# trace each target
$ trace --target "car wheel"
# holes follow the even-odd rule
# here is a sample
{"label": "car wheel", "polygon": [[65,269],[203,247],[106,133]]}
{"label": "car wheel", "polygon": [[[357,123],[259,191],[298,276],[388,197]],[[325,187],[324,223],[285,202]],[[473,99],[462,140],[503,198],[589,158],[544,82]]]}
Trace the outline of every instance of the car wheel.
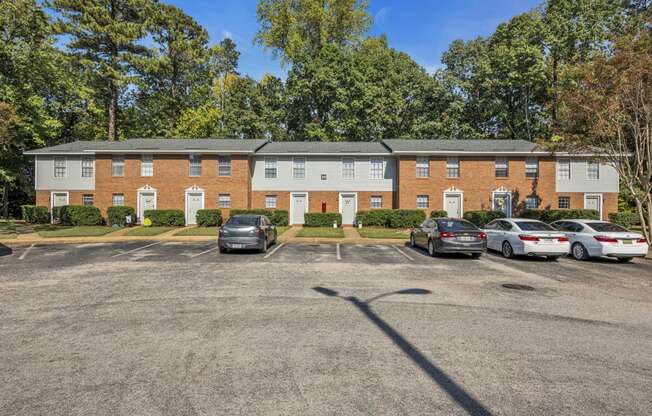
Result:
{"label": "car wheel", "polygon": [[222,253],[228,253],[228,248],[224,247],[225,246],[220,246],[219,248],[219,252]]}
{"label": "car wheel", "polygon": [[414,234],[411,234],[410,239],[410,246],[412,247],[416,247],[416,242]]}
{"label": "car wheel", "polygon": [[502,253],[503,257],[508,258],[513,258],[514,256],[513,248],[509,242],[505,241],[502,246]]}
{"label": "car wheel", "polygon": [[576,260],[585,260],[589,257],[586,248],[580,243],[575,243],[572,247],[571,251],[573,256]]}
{"label": "car wheel", "polygon": [[436,254],[435,248],[433,240],[429,240],[428,245],[428,254],[432,257],[434,257]]}
{"label": "car wheel", "polygon": [[633,258],[631,257],[620,257],[619,256],[618,261],[622,263],[626,263],[631,262]]}
{"label": "car wheel", "polygon": [[261,253],[266,253],[268,248],[268,245],[267,238],[265,238],[263,239],[262,248],[260,250]]}
{"label": "car wheel", "polygon": [[547,260],[552,261],[556,261],[558,260],[560,256],[547,256]]}

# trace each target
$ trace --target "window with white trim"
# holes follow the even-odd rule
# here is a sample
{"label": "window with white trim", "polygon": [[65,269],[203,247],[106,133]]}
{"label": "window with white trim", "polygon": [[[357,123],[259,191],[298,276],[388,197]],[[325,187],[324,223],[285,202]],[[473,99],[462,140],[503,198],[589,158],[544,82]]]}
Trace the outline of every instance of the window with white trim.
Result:
{"label": "window with white trim", "polygon": [[495,162],[495,176],[498,178],[505,178],[509,176],[509,168],[508,161],[507,157],[501,156],[497,156]]}
{"label": "window with white trim", "polygon": [[429,157],[427,156],[417,156],[416,159],[416,177],[419,178],[428,178],[429,176]]}
{"label": "window with white trim", "polygon": [[66,176],[66,158],[62,156],[58,156],[54,157],[54,177],[57,178],[62,178]]}
{"label": "window with white trim", "polygon": [[153,161],[153,155],[151,154],[143,154],[142,156],[141,154],[140,172],[140,176],[145,177],[149,177],[153,176],[153,168],[154,170]]}
{"label": "window with white trim", "polygon": [[355,162],[354,158],[343,158],[342,161],[342,178],[346,180],[353,180],[355,177]]}
{"label": "window with white trim", "polygon": [[124,195],[122,194],[113,194],[112,197],[112,206],[123,206],[124,204]]}
{"label": "window with white trim", "polygon": [[384,162],[383,158],[371,158],[370,161],[370,179],[375,180],[383,179],[384,174],[383,169]]}
{"label": "window with white trim", "polygon": [[557,180],[571,180],[571,158],[559,158],[557,162]]}
{"label": "window with white trim", "polygon": [[569,209],[570,207],[570,197],[566,196],[562,196],[558,197],[558,208],[561,209]]}
{"label": "window with white trim", "polygon": [[219,156],[218,161],[218,176],[231,176],[231,157],[229,156]]}
{"label": "window with white trim", "polygon": [[418,209],[425,209],[429,208],[429,196],[427,195],[418,195],[416,199],[416,205]]}
{"label": "window with white trim", "polygon": [[218,200],[218,204],[219,208],[230,208],[231,203],[231,199],[230,194],[219,194]]}
{"label": "window with white trim", "polygon": [[456,156],[448,156],[446,162],[446,174],[447,178],[459,178],[460,174],[460,169],[459,158]]}
{"label": "window with white trim", "polygon": [[83,205],[90,206],[94,205],[93,204],[93,195],[87,194],[86,194],[82,196],[82,199]]}
{"label": "window with white trim", "polygon": [[87,156],[83,156],[81,160],[81,177],[86,178],[92,178],[94,174],[94,158],[92,157]]}
{"label": "window with white trim", "polygon": [[301,180],[305,179],[305,171],[306,159],[302,157],[295,157],[297,158],[293,158],[293,179],[296,179]]}
{"label": "window with white trim", "polygon": [[201,156],[196,154],[193,154],[189,155],[189,176],[193,177],[197,177],[201,176]]}
{"label": "window with white trim", "polygon": [[586,178],[589,180],[599,180],[600,178],[600,167],[599,163],[590,161],[587,161],[586,166]]}
{"label": "window with white trim", "polygon": [[525,174],[526,178],[537,178],[538,176],[538,159],[537,157],[527,156],[525,162]]}
{"label": "window with white trim", "polygon": [[527,196],[525,202],[525,208],[528,209],[537,209],[539,205],[539,198],[536,196]]}
{"label": "window with white trim", "polygon": [[264,170],[265,178],[268,179],[276,179],[277,177],[277,159],[275,158],[265,158],[264,161],[264,166],[265,172]]}
{"label": "window with white trim", "polygon": [[112,176],[117,177],[125,176],[124,175],[125,163],[125,159],[123,155],[113,155],[112,158]]}
{"label": "window with white trim", "polygon": [[265,207],[269,209],[273,209],[277,208],[277,196],[275,195],[266,195],[265,200]]}
{"label": "window with white trim", "polygon": [[373,209],[381,209],[382,207],[382,196],[380,195],[375,195],[370,197],[370,207]]}

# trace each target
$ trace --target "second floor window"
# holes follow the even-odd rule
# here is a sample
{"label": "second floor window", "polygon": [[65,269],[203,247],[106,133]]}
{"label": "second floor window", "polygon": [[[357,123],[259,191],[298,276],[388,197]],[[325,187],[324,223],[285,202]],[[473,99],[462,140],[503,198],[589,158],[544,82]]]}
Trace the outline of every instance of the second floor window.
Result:
{"label": "second floor window", "polygon": [[84,178],[92,178],[94,174],[94,162],[92,157],[82,157],[81,164],[81,176]]}
{"label": "second floor window", "polygon": [[144,154],[141,156],[140,175],[141,176],[145,177],[149,177],[153,176],[153,168],[154,170],[153,161],[153,155],[149,154]]}
{"label": "second floor window", "polygon": [[125,160],[123,155],[114,155],[112,158],[112,176],[121,177],[119,176],[124,176]]}
{"label": "second floor window", "polygon": [[305,179],[305,166],[306,162],[305,158],[294,158],[293,161],[293,178],[296,179]]}
{"label": "second floor window", "polygon": [[277,160],[274,158],[265,158],[264,162],[265,172],[264,170],[265,178],[268,179],[276,179],[277,175]]}
{"label": "second floor window", "polygon": [[66,158],[64,157],[55,157],[54,160],[54,177],[57,178],[62,178],[66,176]]}
{"label": "second floor window", "polygon": [[570,158],[560,158],[557,163],[557,179],[562,180],[571,180],[571,162]]}
{"label": "second floor window", "polygon": [[353,180],[355,177],[355,162],[353,158],[345,158],[343,159],[342,160],[342,175],[343,179],[348,180]]}
{"label": "second floor window", "polygon": [[231,176],[231,158],[228,156],[220,156],[218,162],[218,176]]}
{"label": "second floor window", "polygon": [[528,178],[534,178],[538,177],[538,159],[535,157],[527,157],[525,163],[525,176]]}
{"label": "second floor window", "polygon": [[384,172],[383,171],[383,159],[381,158],[371,158],[370,161],[370,179],[383,179]]}
{"label": "second floor window", "polygon": [[417,156],[416,161],[416,177],[419,178],[425,178],[429,177],[429,157],[427,156]]}
{"label": "second floor window", "polygon": [[495,176],[498,178],[505,178],[509,176],[509,170],[508,159],[505,157],[496,157],[495,164]]}
{"label": "second floor window", "polygon": [[218,204],[219,208],[230,208],[231,202],[230,194],[219,194],[218,200]]}
{"label": "second floor window", "polygon": [[460,169],[459,158],[456,156],[449,156],[448,158],[447,156],[446,167],[446,174],[448,178],[458,178],[460,175]]}
{"label": "second floor window", "polygon": [[189,176],[196,177],[201,176],[201,156],[199,155],[194,155],[194,154],[189,156]]}
{"label": "second floor window", "polygon": [[586,168],[587,168],[586,174],[586,178],[589,180],[599,180],[600,176],[600,173],[599,164],[595,162],[587,162]]}

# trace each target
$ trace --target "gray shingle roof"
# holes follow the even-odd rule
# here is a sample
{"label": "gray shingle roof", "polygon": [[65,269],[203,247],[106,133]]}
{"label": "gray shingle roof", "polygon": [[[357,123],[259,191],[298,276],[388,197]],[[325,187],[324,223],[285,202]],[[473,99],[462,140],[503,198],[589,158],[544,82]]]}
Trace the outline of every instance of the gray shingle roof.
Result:
{"label": "gray shingle roof", "polygon": [[68,153],[130,151],[151,151],[172,152],[176,151],[183,152],[199,151],[214,152],[248,152],[252,153],[267,142],[263,140],[219,139],[130,139],[128,140],[115,142],[101,141],[80,141],[43,148],[25,152],[25,154],[47,154]]}
{"label": "gray shingle roof", "polygon": [[524,152],[543,151],[534,143],[523,140],[493,140],[489,139],[477,140],[413,140],[391,139],[382,141],[394,152],[408,153],[413,152],[506,152]]}
{"label": "gray shingle roof", "polygon": [[261,154],[282,154],[286,153],[291,154],[389,154],[390,152],[382,143],[378,142],[321,142],[297,141],[295,142],[271,142],[266,145],[257,152]]}

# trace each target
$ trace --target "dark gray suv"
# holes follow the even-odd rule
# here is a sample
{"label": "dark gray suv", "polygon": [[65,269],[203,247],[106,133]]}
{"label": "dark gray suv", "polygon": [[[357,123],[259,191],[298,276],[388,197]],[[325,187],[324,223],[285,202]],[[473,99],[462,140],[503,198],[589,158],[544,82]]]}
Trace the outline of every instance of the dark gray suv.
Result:
{"label": "dark gray suv", "polygon": [[255,249],[261,252],[266,252],[269,246],[275,243],[277,238],[277,232],[276,228],[267,217],[263,215],[244,214],[230,217],[228,221],[220,228],[218,241],[219,251],[223,253],[233,249]]}
{"label": "dark gray suv", "polygon": [[487,250],[487,241],[486,234],[479,229],[473,224],[467,220],[455,218],[432,218],[426,220],[418,227],[412,230],[410,238],[410,242],[412,246],[420,246],[427,249],[430,256],[434,256],[438,253],[465,253],[470,254],[474,257],[478,257]]}

